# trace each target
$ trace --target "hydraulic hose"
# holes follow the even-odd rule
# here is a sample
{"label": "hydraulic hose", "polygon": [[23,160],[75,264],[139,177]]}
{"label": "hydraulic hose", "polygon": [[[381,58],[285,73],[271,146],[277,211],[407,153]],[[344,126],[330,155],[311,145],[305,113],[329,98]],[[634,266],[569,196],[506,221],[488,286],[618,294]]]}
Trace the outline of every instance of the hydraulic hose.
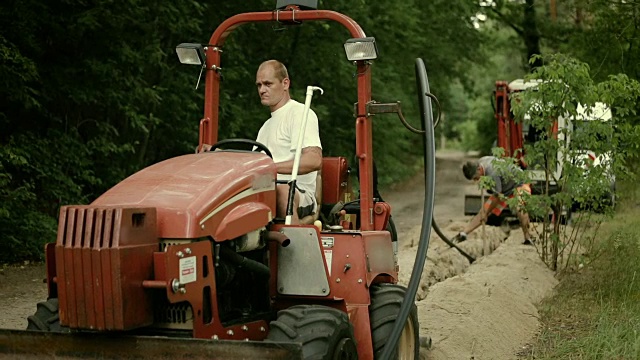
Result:
{"label": "hydraulic hose", "polygon": [[[476,260],[474,258],[465,252],[443,234],[433,218],[432,223],[433,228],[442,240],[451,247],[456,249],[472,263]],[[425,134],[425,130],[418,130],[413,127],[405,120],[403,115],[399,106],[398,107],[398,115],[401,121],[406,128],[410,131],[417,134]],[[427,96],[435,103],[438,110],[438,115],[433,126],[434,130],[438,126],[440,118],[442,112],[440,104],[436,97],[428,92],[424,94]],[[375,172],[375,162],[374,164],[374,174]],[[495,108],[494,104],[492,102],[492,106]]]}
{"label": "hydraulic hose", "polygon": [[445,236],[440,229],[435,220],[436,219],[432,219],[432,226],[440,238],[447,244],[451,247],[454,248],[459,251],[461,255],[468,259],[470,263],[473,263],[476,259],[464,251],[454,243]]}
{"label": "hydraulic hose", "polygon": [[221,254],[228,260],[236,265],[236,266],[244,268],[253,273],[263,278],[268,279],[270,278],[270,271],[269,267],[261,263],[243,256],[237,253],[232,250],[225,247],[221,247],[220,250]]}
{"label": "hydraulic hose", "polygon": [[419,244],[416,253],[416,258],[407,290],[389,338],[383,349],[381,359],[386,360],[390,359],[393,351],[397,348],[397,343],[408,318],[410,311],[414,305],[415,299],[426,260],[429,243],[431,226],[433,219],[433,211],[435,187],[435,144],[433,116],[430,97],[425,94],[430,94],[429,84],[425,66],[422,58],[417,58],[415,62],[416,83],[419,90],[419,102],[423,128],[425,132],[423,140],[424,152],[425,198],[421,232]]}

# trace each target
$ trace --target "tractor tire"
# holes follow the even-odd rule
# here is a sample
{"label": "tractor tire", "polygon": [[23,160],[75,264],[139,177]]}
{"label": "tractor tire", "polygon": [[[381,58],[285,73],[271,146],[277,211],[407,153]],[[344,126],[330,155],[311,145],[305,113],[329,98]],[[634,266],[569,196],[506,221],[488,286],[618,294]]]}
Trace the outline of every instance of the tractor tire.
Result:
{"label": "tractor tire", "polygon": [[[390,336],[394,325],[395,320],[399,314],[401,305],[406,293],[406,288],[400,285],[388,284],[379,284],[371,287],[370,293],[371,297],[370,311],[369,309],[374,355],[374,359],[379,359],[382,354],[383,348]],[[419,359],[420,344],[419,335],[419,328],[417,312],[417,308],[414,303],[411,309],[395,350],[391,358],[399,360],[412,359]]]}
{"label": "tractor tire", "polygon": [[346,360],[357,360],[358,356],[353,327],[345,312],[330,307],[315,305],[298,305],[278,312],[277,320],[270,322],[270,331],[266,340],[272,342],[297,342],[302,344],[303,360],[331,360],[335,359]]}
{"label": "tractor tire", "polygon": [[48,332],[55,332],[62,333],[69,332],[69,328],[60,325],[58,298],[51,298],[44,302],[37,303],[37,309],[34,315],[27,317],[28,323],[27,330],[32,330]]}

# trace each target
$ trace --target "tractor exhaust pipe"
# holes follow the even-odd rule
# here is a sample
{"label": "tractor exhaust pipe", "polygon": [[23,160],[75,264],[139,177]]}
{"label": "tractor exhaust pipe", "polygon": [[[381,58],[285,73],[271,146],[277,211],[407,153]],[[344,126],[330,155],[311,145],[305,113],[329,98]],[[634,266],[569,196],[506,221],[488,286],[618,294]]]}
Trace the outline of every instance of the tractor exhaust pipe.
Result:
{"label": "tractor exhaust pipe", "polygon": [[266,234],[266,239],[269,241],[273,241],[277,242],[283,247],[287,247],[290,243],[291,242],[288,236],[285,235],[285,234],[278,231],[268,231]]}

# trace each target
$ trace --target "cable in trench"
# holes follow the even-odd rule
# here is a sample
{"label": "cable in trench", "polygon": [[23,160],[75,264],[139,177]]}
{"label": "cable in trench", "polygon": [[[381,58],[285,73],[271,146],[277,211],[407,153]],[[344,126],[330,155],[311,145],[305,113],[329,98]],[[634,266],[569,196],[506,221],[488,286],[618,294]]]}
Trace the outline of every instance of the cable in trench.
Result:
{"label": "cable in trench", "polygon": [[432,226],[441,239],[448,245],[451,247],[456,249],[462,255],[469,260],[469,261],[471,265],[476,259],[467,253],[450,240],[443,234],[436,222],[434,218],[432,218]]}

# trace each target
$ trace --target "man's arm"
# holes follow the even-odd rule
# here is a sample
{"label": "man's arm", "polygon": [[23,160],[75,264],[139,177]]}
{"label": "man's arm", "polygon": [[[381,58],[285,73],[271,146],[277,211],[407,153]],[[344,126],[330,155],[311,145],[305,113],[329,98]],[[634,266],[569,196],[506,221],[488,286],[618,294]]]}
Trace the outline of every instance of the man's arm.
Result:
{"label": "man's arm", "polygon": [[483,206],[480,210],[471,220],[463,230],[464,233],[469,234],[480,226],[483,220],[485,221],[491,213],[497,206],[500,203],[499,194],[494,194],[491,202],[489,207],[485,210]]}
{"label": "man's arm", "polygon": [[[319,147],[306,147],[301,150],[301,155],[299,167],[298,171],[298,175],[306,174],[321,169],[322,161],[322,149]],[[276,163],[277,173],[282,174],[291,174],[293,168],[294,160],[287,161]]]}

